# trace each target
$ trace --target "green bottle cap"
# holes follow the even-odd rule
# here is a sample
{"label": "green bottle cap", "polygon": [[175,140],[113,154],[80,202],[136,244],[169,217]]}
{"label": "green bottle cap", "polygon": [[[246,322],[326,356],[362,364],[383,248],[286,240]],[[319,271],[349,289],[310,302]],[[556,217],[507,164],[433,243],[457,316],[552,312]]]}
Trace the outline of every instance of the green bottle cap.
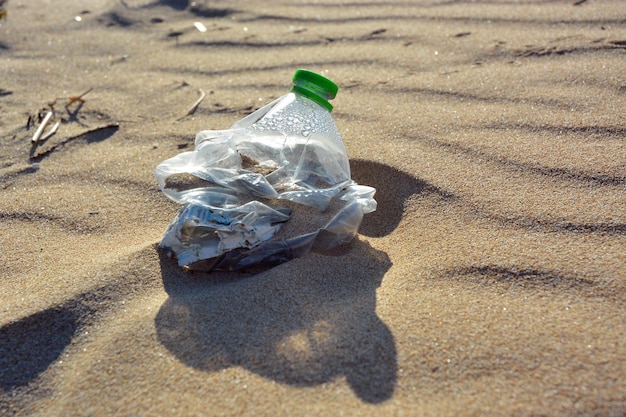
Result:
{"label": "green bottle cap", "polygon": [[300,69],[295,72],[293,79],[293,86],[291,91],[305,96],[326,108],[329,112],[332,111],[333,107],[328,101],[334,99],[338,91],[338,87],[335,83],[319,74],[306,70]]}

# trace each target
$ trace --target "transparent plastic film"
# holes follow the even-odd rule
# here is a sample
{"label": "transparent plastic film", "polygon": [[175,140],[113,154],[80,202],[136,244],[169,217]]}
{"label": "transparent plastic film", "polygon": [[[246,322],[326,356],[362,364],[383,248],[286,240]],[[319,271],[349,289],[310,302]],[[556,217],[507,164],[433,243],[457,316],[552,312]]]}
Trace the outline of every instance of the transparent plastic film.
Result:
{"label": "transparent plastic film", "polygon": [[[328,250],[351,241],[357,233],[364,214],[376,210],[373,188],[357,184],[351,179],[348,156],[328,106],[297,93],[291,92],[238,121],[229,130],[207,130],[197,133],[194,151],[182,153],[163,162],[154,170],[157,181],[166,196],[183,206],[169,225],[160,245],[174,252],[180,266],[206,270],[236,270],[261,266],[272,266],[306,254],[311,250]],[[335,97],[333,92],[322,97]]]}

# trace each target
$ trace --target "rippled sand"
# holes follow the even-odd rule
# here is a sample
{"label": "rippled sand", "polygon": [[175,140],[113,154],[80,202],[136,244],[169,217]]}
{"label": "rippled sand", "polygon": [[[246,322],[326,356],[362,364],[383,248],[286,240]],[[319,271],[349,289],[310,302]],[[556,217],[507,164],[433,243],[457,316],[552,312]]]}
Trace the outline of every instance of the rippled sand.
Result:
{"label": "rippled sand", "polygon": [[[626,411],[626,288],[626,9],[622,1],[300,1],[296,2],[100,0],[10,0],[0,27],[0,208],[0,415],[82,416],[249,415],[253,416],[416,415],[583,415],[622,416]],[[366,216],[357,240],[337,252],[311,254],[256,275],[187,273],[156,246],[177,208],[160,193],[152,171],[160,161],[192,148],[196,131],[224,128],[287,91],[297,67],[324,73],[341,87],[332,111],[349,153],[354,180],[377,188],[378,211]],[[35,148],[31,144],[36,119],[51,109],[60,125],[56,134]],[[203,90],[207,95],[192,115],[186,115]],[[193,23],[202,22],[207,30],[201,33]]]}

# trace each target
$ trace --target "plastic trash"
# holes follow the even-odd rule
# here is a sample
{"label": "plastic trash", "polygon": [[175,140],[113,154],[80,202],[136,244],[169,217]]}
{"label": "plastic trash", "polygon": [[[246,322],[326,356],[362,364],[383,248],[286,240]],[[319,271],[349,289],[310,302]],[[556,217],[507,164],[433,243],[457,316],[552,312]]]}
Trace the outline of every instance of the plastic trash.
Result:
{"label": "plastic trash", "polygon": [[238,121],[229,130],[206,130],[198,133],[195,140],[195,150],[182,153],[161,163],[154,172],[163,194],[183,206],[168,227],[160,245],[174,253],[180,266],[208,271],[217,270],[231,271],[260,266],[270,267],[303,255],[312,250],[329,250],[351,241],[357,233],[364,214],[375,211],[374,188],[357,184],[350,177],[349,160],[339,132],[331,115],[332,106],[328,101],[336,96],[338,88],[333,82],[318,74],[304,70],[297,70],[293,78],[293,87],[290,92]]}

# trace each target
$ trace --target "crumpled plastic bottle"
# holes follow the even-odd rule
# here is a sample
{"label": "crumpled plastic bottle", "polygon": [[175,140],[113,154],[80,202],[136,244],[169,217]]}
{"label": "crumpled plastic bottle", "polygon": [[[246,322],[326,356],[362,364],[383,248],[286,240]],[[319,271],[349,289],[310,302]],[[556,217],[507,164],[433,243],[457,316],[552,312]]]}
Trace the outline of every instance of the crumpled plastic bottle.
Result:
{"label": "crumpled plastic bottle", "polygon": [[[318,74],[304,70],[297,70],[293,78],[293,88],[290,92],[240,120],[227,130],[208,130],[197,133],[194,151],[182,153],[161,163],[154,172],[161,189],[165,195],[183,206],[168,227],[160,246],[175,253],[179,265],[193,269],[231,271],[259,266],[270,267],[303,255],[312,250],[328,250],[351,241],[357,233],[364,214],[375,211],[374,188],[357,184],[350,177],[349,160],[339,132],[331,115],[332,106],[328,101],[336,96],[338,88],[333,82]],[[276,236],[283,225],[287,229],[297,215],[300,224],[316,217],[316,213],[326,213],[333,207],[331,219],[321,225],[311,222],[309,230],[296,229],[294,235]],[[172,179],[182,175],[198,179],[192,186],[182,186]]]}

